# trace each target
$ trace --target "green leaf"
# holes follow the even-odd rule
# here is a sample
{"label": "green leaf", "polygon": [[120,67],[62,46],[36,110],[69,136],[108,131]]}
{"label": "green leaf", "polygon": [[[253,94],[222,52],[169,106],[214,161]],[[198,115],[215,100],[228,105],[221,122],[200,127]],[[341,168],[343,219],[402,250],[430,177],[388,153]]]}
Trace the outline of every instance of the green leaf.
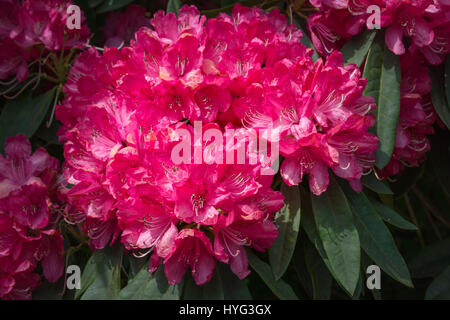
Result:
{"label": "green leaf", "polygon": [[121,8],[129,4],[135,0],[106,0],[97,8],[96,12],[99,13],[104,13],[116,10]]}
{"label": "green leaf", "polygon": [[361,178],[361,182],[364,183],[362,184],[371,190],[379,194],[388,194],[392,195],[393,193],[389,186],[376,178],[374,174],[368,174],[370,175],[366,175]]}
{"label": "green leaf", "polygon": [[356,64],[359,68],[364,60],[374,40],[376,33],[375,31],[367,30],[354,37],[343,46],[341,50],[345,64]]}
{"label": "green leaf", "polygon": [[180,9],[182,5],[182,4],[180,0],[169,0],[168,3],[166,11],[167,13],[172,12],[174,12],[176,15]]}
{"label": "green leaf", "polygon": [[262,279],[264,282],[279,299],[284,300],[298,300],[298,298],[292,289],[289,284],[280,279],[281,280],[276,280],[269,265],[257,257],[251,250],[247,250],[248,260],[250,265]]}
{"label": "green leaf", "polygon": [[350,293],[345,287],[342,283],[340,277],[336,275],[334,270],[326,253],[315,222],[311,201],[309,194],[304,187],[300,186],[301,199],[302,209],[302,226],[304,230],[308,237],[315,247],[325,265],[327,266],[328,270],[344,291],[346,291],[349,296],[353,296],[355,294]]}
{"label": "green leaf", "polygon": [[[430,67],[429,71],[432,82],[432,86],[431,95],[433,105],[440,118],[450,130],[450,107],[446,98],[446,90],[445,85],[448,91],[448,83],[444,84],[444,78],[442,68],[438,67]],[[446,83],[448,80],[448,75],[446,75]]]}
{"label": "green leaf", "polygon": [[383,270],[394,279],[404,284],[409,287],[413,287],[408,268],[403,258],[396,247],[393,237],[367,198],[362,192],[358,194],[349,187],[345,181],[341,185],[350,204],[362,247],[369,257]]}
{"label": "green leaf", "polygon": [[448,267],[436,278],[432,282],[429,286],[426,291],[425,298],[427,300],[450,300],[450,266],[446,266]]}
{"label": "green leaf", "polygon": [[446,266],[450,265],[450,238],[446,239],[438,242],[426,247],[414,258],[408,263],[412,276],[415,278],[421,278],[434,277],[443,271]]}
{"label": "green leaf", "polygon": [[300,186],[301,202],[302,222],[302,226],[309,239],[315,247],[329,271],[333,274],[333,270],[327,256],[318,232],[315,222],[312,208],[311,199],[308,192],[304,187]]}
{"label": "green leaf", "polygon": [[410,222],[405,219],[392,209],[384,205],[378,201],[370,198],[370,201],[377,214],[385,221],[392,225],[405,230],[418,230],[417,226]]}
{"label": "green leaf", "polygon": [[349,293],[353,295],[358,281],[360,268],[360,245],[358,233],[354,224],[350,208],[344,194],[337,183],[334,178],[330,176],[330,183],[326,192],[319,196],[311,195],[313,211],[317,229],[323,244],[323,247],[329,260],[330,265],[336,278]]}
{"label": "green leaf", "polygon": [[399,57],[392,53],[385,44],[384,34],[379,31],[369,51],[364,71],[363,77],[369,79],[363,95],[374,97],[377,106],[376,113],[377,120],[376,125],[376,133],[380,141],[380,146],[376,153],[377,160],[376,165],[381,169],[385,167],[390,160],[393,151],[396,138],[396,132],[400,108],[400,94],[401,74]]}
{"label": "green leaf", "polygon": [[[88,265],[85,269],[81,281],[82,289],[86,290],[81,297],[82,300],[103,300],[114,299],[118,294],[120,290],[120,274],[123,249],[121,244],[118,241],[113,247],[108,246],[101,250],[97,250],[88,263]],[[86,271],[89,273],[94,273],[94,275],[86,275],[87,281],[92,283],[85,289],[84,288],[83,277]],[[93,266],[89,266],[89,264],[93,264]],[[94,277],[93,281],[90,280]]]}
{"label": "green leaf", "polygon": [[23,134],[30,138],[36,132],[43,120],[53,100],[55,93],[55,89],[52,89],[43,94],[33,98],[31,96],[31,91],[27,91],[16,99],[8,100],[5,104],[0,117],[0,150],[3,150],[4,144],[7,138],[19,134]]}
{"label": "green leaf", "polygon": [[313,291],[313,300],[326,300],[330,299],[331,293],[332,281],[332,277],[322,259],[313,246],[308,243],[305,247],[305,258],[307,269],[310,275]]}
{"label": "green leaf", "polygon": [[169,285],[165,276],[164,271],[161,265],[153,275],[149,273],[147,268],[143,267],[138,273],[119,293],[116,299],[121,300],[179,300],[181,293],[181,284],[175,285]]}
{"label": "green leaf", "polygon": [[292,258],[295,248],[299,231],[301,215],[300,210],[300,194],[298,186],[289,187],[283,183],[280,190],[285,197],[285,205],[280,212],[276,214],[275,222],[278,227],[279,232],[277,237],[269,251],[269,260],[276,280],[280,279],[286,271]]}

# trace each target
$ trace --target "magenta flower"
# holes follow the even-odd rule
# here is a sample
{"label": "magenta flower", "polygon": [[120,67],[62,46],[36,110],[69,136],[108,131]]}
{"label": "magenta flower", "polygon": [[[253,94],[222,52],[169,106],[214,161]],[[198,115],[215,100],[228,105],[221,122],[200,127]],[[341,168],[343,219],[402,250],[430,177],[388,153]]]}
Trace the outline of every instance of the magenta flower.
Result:
{"label": "magenta flower", "polygon": [[60,233],[55,230],[55,213],[59,204],[52,202],[56,199],[55,194],[56,174],[59,168],[59,164],[57,160],[49,155],[44,149],[39,148],[31,155],[31,145],[27,138],[21,134],[6,140],[5,148],[6,158],[0,155],[0,299],[31,299],[32,292],[39,284],[40,278],[35,269],[40,261],[43,273],[46,279],[51,282],[55,282],[63,275],[64,264],[63,253],[64,255],[63,239]]}
{"label": "magenta flower", "polygon": [[81,28],[71,30],[65,25],[68,17],[67,9],[73,2],[69,0],[26,0],[22,1],[12,0],[1,0],[0,6],[0,80],[6,79],[12,76],[16,76],[17,80],[24,81],[28,75],[28,62],[31,60],[36,60],[44,55],[44,50],[49,51],[58,51],[62,49],[69,51],[71,48],[84,46],[87,42],[90,32],[86,25],[84,14],[81,17]]}
{"label": "magenta flower", "polygon": [[40,183],[38,176],[47,170],[58,170],[58,161],[47,153],[44,149],[41,148],[37,149],[31,156],[31,146],[27,138],[21,134],[17,136],[8,138],[5,145],[5,149],[6,159],[0,153],[0,199],[6,196],[12,191],[36,179],[38,184]]}
{"label": "magenta flower", "polygon": [[235,222],[228,226],[226,220],[222,215],[220,222],[214,226],[214,231],[215,235],[214,242],[214,253],[217,259],[225,263],[230,264],[231,270],[241,279],[245,278],[250,272],[248,269],[248,260],[244,246],[250,246],[259,251],[263,251],[268,248],[270,248],[278,233],[276,226],[271,221],[267,220],[244,221],[244,220]]}
{"label": "magenta flower", "polygon": [[179,283],[189,267],[191,270],[192,275],[197,285],[201,285],[209,281],[212,276],[214,268],[214,261],[211,243],[204,233],[195,229],[182,229],[176,237],[174,245],[164,261],[165,267],[165,273],[169,283],[173,285]]}

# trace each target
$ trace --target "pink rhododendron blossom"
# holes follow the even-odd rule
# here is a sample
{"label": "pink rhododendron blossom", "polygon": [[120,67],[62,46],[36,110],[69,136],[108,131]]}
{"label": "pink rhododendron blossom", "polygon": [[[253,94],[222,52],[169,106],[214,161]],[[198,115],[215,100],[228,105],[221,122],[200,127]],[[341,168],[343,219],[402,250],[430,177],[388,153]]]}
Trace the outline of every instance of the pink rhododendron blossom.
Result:
{"label": "pink rhododendron blossom", "polygon": [[30,142],[23,134],[6,139],[5,150],[6,157],[0,156],[0,299],[30,299],[32,291],[40,284],[40,276],[34,271],[40,261],[45,279],[51,282],[56,282],[63,273],[64,264],[63,253],[63,239],[61,235],[55,228],[57,204],[52,202],[55,190],[56,177],[59,167],[58,161],[41,148],[37,149],[32,155]]}
{"label": "pink rhododendron blossom", "polygon": [[[379,27],[386,28],[385,40],[389,49],[398,55],[403,55],[408,50],[413,51],[417,50],[421,51],[429,63],[436,65],[441,63],[450,50],[449,35],[450,14],[447,1],[427,0],[414,1],[406,0],[397,1],[387,0],[326,1],[310,0],[311,4],[320,10],[308,17],[308,27],[313,43],[321,56],[327,56],[334,50],[338,50],[351,38],[366,28],[372,28],[367,23],[372,20],[373,11],[370,9],[374,6],[380,10]],[[405,45],[409,42],[409,47]]]}
{"label": "pink rhododendron blossom", "polygon": [[87,42],[89,35],[89,31],[85,23],[85,19],[83,13],[81,16],[81,29],[69,29],[66,24],[68,17],[67,8],[72,4],[72,0],[0,0],[0,80],[6,79],[13,75],[20,81],[24,81],[28,75],[28,62],[32,60],[37,60],[52,51],[69,50],[74,47],[84,46]]}
{"label": "pink rhododendron blossom", "polygon": [[332,53],[324,64],[320,59],[314,65],[310,58],[299,59],[294,63],[283,61],[273,69],[267,68],[250,79],[252,91],[247,90],[247,95],[240,98],[233,107],[236,115],[242,118],[244,125],[262,129],[268,122],[275,123],[280,133],[280,153],[286,158],[281,167],[281,174],[287,185],[296,185],[302,182],[304,175],[309,175],[309,185],[312,192],[318,196],[326,190],[329,182],[329,167],[337,175],[348,180],[353,188],[359,192],[362,188],[360,181],[361,176],[373,168],[374,154],[378,146],[378,139],[367,132],[369,127],[374,124],[374,118],[369,113],[375,106],[372,98],[361,96],[367,81],[361,78],[361,73],[355,65],[343,66],[341,53]]}
{"label": "pink rhododendron blossom", "polygon": [[[67,221],[82,224],[93,248],[102,248],[119,236],[126,249],[140,255],[151,254],[150,270],[154,271],[163,262],[169,283],[178,283],[189,267],[197,284],[203,284],[211,278],[215,259],[231,264],[232,271],[242,278],[249,274],[244,246],[262,250],[271,246],[277,234],[272,215],[283,207],[283,196],[270,188],[273,175],[262,175],[262,168],[270,169],[249,151],[251,140],[238,140],[236,145],[230,144],[228,130],[237,130],[241,135],[248,131],[232,110],[233,104],[253,86],[250,79],[264,69],[273,70],[283,61],[293,63],[299,58],[312,55],[300,42],[301,32],[286,22],[286,18],[276,10],[269,13],[236,5],[231,16],[223,14],[207,21],[194,6],[183,6],[177,14],[157,12],[151,20],[152,28],[141,27],[129,45],[119,49],[106,47],[102,55],[91,49],[77,57],[63,89],[67,95],[56,111],[56,116],[63,124],[59,132],[67,161],[64,170],[66,183],[74,186],[68,189],[62,186],[59,199],[66,202],[63,214]],[[193,123],[200,123],[205,131],[214,132],[214,137],[196,136]],[[226,162],[231,150],[244,163]],[[174,161],[173,155],[176,151],[183,162]],[[247,150],[240,156],[237,151],[243,147]],[[184,142],[188,149],[177,150]],[[202,161],[198,162],[198,147]]]}

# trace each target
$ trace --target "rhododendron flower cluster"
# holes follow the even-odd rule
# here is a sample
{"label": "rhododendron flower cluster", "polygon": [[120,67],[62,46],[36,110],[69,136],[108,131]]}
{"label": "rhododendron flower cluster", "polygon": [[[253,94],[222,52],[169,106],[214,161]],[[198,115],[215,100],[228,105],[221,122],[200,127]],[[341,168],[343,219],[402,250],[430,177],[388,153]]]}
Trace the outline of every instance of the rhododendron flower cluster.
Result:
{"label": "rhododendron flower cluster", "polygon": [[386,43],[390,50],[399,56],[406,52],[406,38],[410,42],[409,51],[413,52],[420,51],[426,58],[429,63],[435,65],[441,64],[450,50],[450,7],[448,1],[430,0],[420,0],[416,1],[406,0],[355,0],[351,1],[333,0],[328,1],[310,0],[311,4],[318,8],[319,12],[313,14],[308,17],[308,28],[311,34],[312,40],[319,53],[323,56],[329,55],[334,49],[340,49],[345,42],[359,33],[365,28],[371,28],[376,20],[371,18],[375,11],[371,8],[378,8],[380,13],[379,27],[386,28]]}
{"label": "rhododendron flower cluster", "polygon": [[408,54],[401,57],[402,78],[401,89],[401,105],[399,121],[397,128],[396,140],[391,160],[385,168],[379,173],[383,177],[388,177],[401,174],[406,167],[417,166],[425,160],[425,155],[430,149],[430,144],[426,136],[434,133],[433,125],[436,119],[436,114],[432,105],[430,96],[431,88],[431,80],[428,74],[428,70],[423,57],[417,54]]}
{"label": "rhododendron flower cluster", "polygon": [[21,134],[7,139],[5,147],[6,158],[0,155],[0,299],[31,299],[31,293],[39,285],[40,277],[35,270],[39,262],[41,262],[43,273],[48,281],[55,282],[61,277],[64,267],[63,250],[63,239],[60,233],[54,228],[58,215],[54,213],[57,209],[53,202],[56,191],[55,182],[59,166],[59,162],[40,147],[31,155],[31,147],[27,138]]}
{"label": "rhododendron flower cluster", "polygon": [[370,97],[361,96],[368,80],[362,78],[359,70],[356,65],[343,66],[342,54],[336,52],[329,56],[325,64],[320,58],[314,65],[309,57],[293,62],[284,60],[279,62],[275,66],[255,73],[249,80],[251,89],[232,106],[235,112],[241,116],[245,125],[264,130],[268,122],[273,122],[279,132],[280,152],[285,159],[281,167],[281,174],[287,185],[298,185],[305,174],[309,174],[310,191],[318,196],[326,190],[329,182],[328,167],[337,175],[349,181],[353,189],[359,193],[362,189],[360,179],[362,175],[371,171],[375,160],[374,154],[378,146],[378,138],[368,132],[368,128],[374,124],[375,119],[369,112],[375,107],[374,100]]}
{"label": "rhododendron flower cluster", "polygon": [[69,29],[66,25],[68,16],[67,9],[73,2],[69,0],[0,0],[0,80],[9,78],[11,76],[16,76],[19,81],[24,81],[28,75],[28,61],[33,61],[44,56],[45,52],[52,51],[58,51],[86,44],[90,33],[85,23],[84,15],[80,16],[82,25],[80,29]]}
{"label": "rhododendron flower cluster", "polygon": [[[121,48],[105,48],[103,55],[92,49],[81,54],[75,62],[63,90],[67,94],[62,104],[57,107],[56,116],[63,124],[59,132],[67,161],[64,171],[68,186],[62,192],[68,203],[64,213],[67,221],[77,223],[81,222],[94,248],[102,248],[119,237],[127,249],[142,255],[151,254],[149,270],[154,271],[162,262],[170,284],[179,283],[189,267],[197,285],[205,284],[212,276],[216,259],[230,265],[232,271],[242,280],[249,272],[245,246],[261,251],[270,247],[278,234],[272,218],[283,206],[283,194],[271,189],[273,175],[261,174],[272,164],[261,160],[247,149],[244,163],[223,163],[224,153],[250,146],[253,142],[242,139],[231,146],[228,139],[230,130],[244,132],[257,131],[269,145],[279,144],[281,153],[285,158],[281,170],[283,178],[288,185],[298,185],[307,174],[312,192],[319,194],[327,189],[329,167],[338,175],[348,180],[355,190],[361,191],[360,175],[372,170],[378,139],[367,132],[374,120],[368,112],[375,107],[372,99],[361,96],[366,83],[355,65],[344,66],[340,54],[334,54],[326,61],[311,62],[312,50],[307,50],[300,42],[301,32],[276,10],[266,13],[260,9],[243,7],[238,4],[234,8],[231,16],[223,14],[207,21],[194,6],[183,6],[177,14],[157,12],[151,20],[152,28],[142,26],[128,46]],[[196,123],[217,133],[214,138],[196,137],[195,128]],[[184,162],[175,161],[173,155],[181,143],[188,141],[191,151],[182,150]],[[202,161],[196,161],[196,147],[201,149]]]}

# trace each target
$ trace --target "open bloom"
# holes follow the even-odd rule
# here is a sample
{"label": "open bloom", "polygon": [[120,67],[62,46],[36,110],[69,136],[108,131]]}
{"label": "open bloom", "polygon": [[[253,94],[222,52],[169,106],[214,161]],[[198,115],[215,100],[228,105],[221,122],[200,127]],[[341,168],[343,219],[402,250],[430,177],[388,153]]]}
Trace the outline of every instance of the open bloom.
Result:
{"label": "open bloom", "polygon": [[52,201],[57,171],[59,166],[58,161],[41,148],[31,154],[31,146],[27,138],[23,135],[7,138],[5,146],[6,159],[0,154],[0,299],[30,299],[32,292],[40,283],[40,276],[35,270],[40,261],[43,273],[46,279],[51,282],[56,282],[62,275],[64,266],[63,253],[63,239],[60,233],[54,229],[55,215],[55,205]]}
{"label": "open bloom", "polygon": [[305,175],[309,175],[309,185],[312,192],[318,196],[326,190],[329,182],[329,167],[339,176],[348,180],[353,188],[359,192],[362,188],[360,181],[361,176],[373,168],[374,154],[378,146],[378,138],[368,133],[368,128],[375,123],[373,117],[369,113],[375,106],[372,98],[361,96],[367,81],[361,78],[360,70],[355,65],[343,66],[341,53],[333,52],[324,64],[320,59],[314,65],[309,57],[299,59],[294,63],[284,61],[275,66],[273,70],[269,68],[251,78],[251,89],[233,105],[233,110],[237,116],[242,118],[245,126],[263,130],[270,123],[279,133],[280,154],[286,157],[281,167],[281,174],[287,185],[298,185]]}

